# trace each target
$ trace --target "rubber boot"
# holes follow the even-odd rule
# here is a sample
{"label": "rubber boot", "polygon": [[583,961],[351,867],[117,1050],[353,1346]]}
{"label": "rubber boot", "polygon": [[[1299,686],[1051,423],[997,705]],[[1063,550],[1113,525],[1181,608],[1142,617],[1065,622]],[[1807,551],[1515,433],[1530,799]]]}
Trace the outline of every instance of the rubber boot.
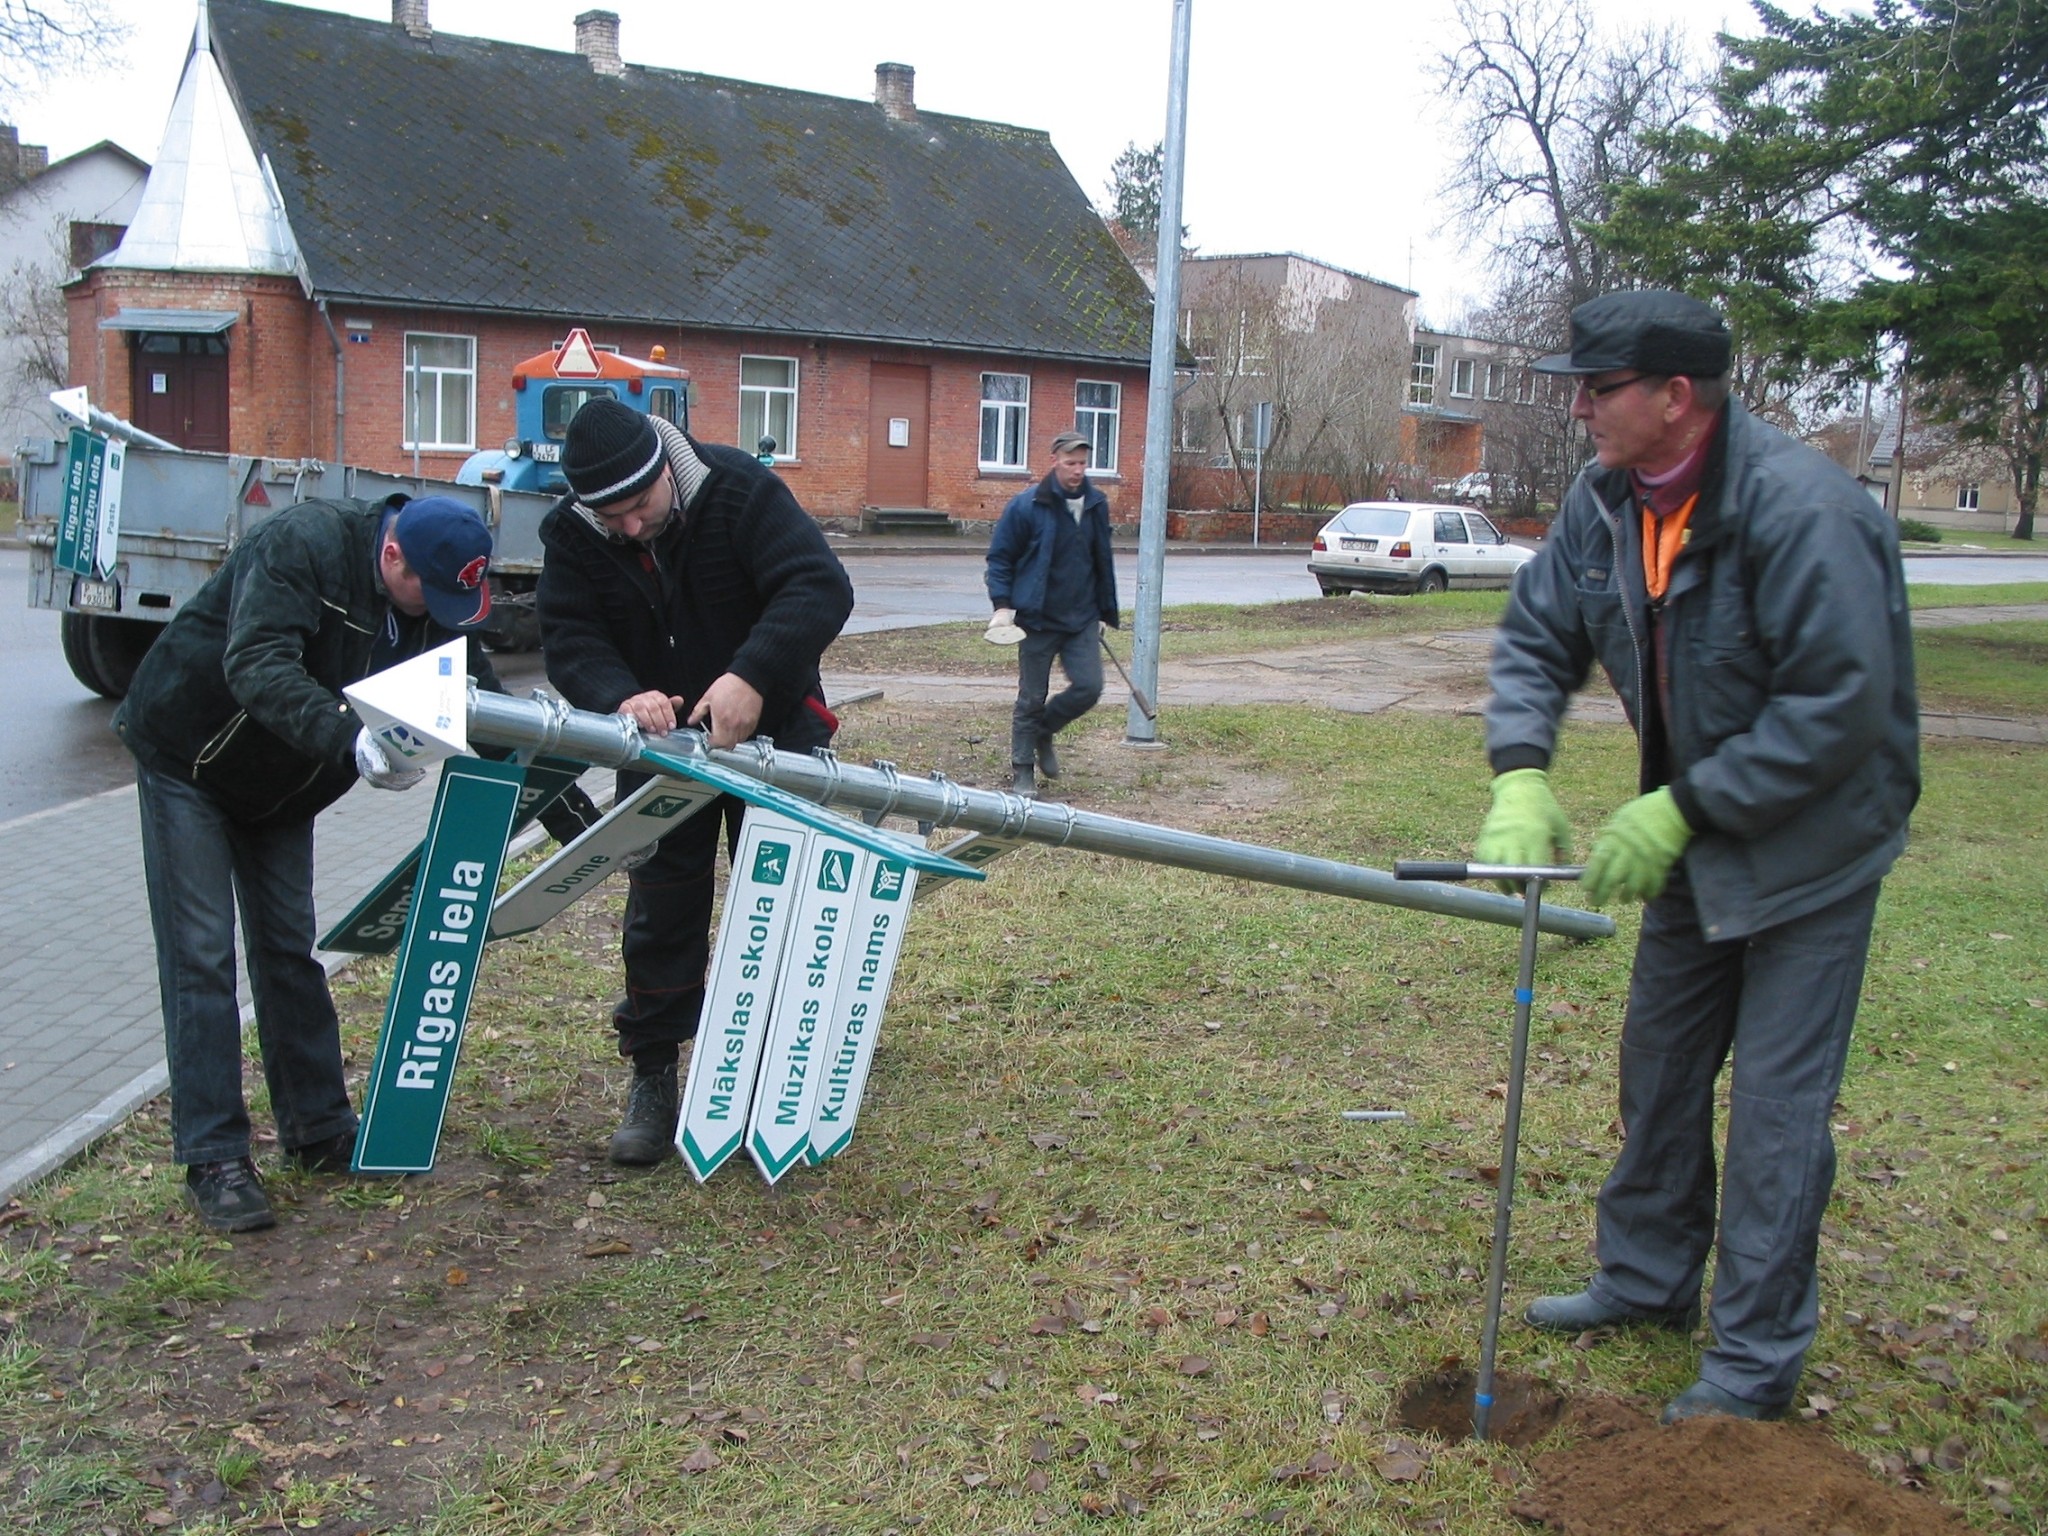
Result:
{"label": "rubber boot", "polygon": [[673,1153],[679,1113],[678,1067],[672,1063],[653,1071],[635,1071],[624,1118],[609,1142],[609,1158],[613,1163],[629,1166],[655,1166]]}

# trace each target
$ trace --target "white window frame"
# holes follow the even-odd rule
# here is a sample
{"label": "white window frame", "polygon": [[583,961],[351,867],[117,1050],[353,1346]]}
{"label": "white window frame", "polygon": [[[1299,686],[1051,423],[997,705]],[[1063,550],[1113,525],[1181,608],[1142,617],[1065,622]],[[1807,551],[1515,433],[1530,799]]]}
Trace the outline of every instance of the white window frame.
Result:
{"label": "white window frame", "polygon": [[1409,404],[1430,405],[1435,403],[1436,378],[1442,353],[1441,344],[1417,342],[1411,346],[1411,374],[1409,386]]}
{"label": "white window frame", "polygon": [[1958,482],[1956,497],[1956,511],[1981,511],[1981,484],[1977,482]]}
{"label": "white window frame", "polygon": [[1484,365],[1483,388],[1484,398],[1490,401],[1499,401],[1505,398],[1509,373],[1509,365],[1502,362],[1489,362]]}
{"label": "white window frame", "polygon": [[[762,435],[774,436],[777,444],[774,457],[779,462],[797,459],[800,362],[796,357],[761,354],[741,354],[739,359],[738,444],[745,452],[752,453]],[[789,382],[785,385],[748,384],[745,380],[748,363],[773,363],[787,365]],[[785,403],[787,413],[786,434],[774,428],[774,408],[778,401]],[[750,396],[758,400],[759,430],[750,432],[747,425]]]}
{"label": "white window frame", "polygon": [[1524,405],[1533,405],[1538,403],[1538,380],[1540,376],[1532,369],[1525,366],[1517,373],[1515,381],[1515,402]]}
{"label": "white window frame", "polygon": [[[1112,381],[1076,379],[1075,426],[1091,441],[1090,471],[1114,475],[1117,470],[1117,454],[1121,414],[1121,384]],[[1109,404],[1105,406],[1085,406],[1080,403],[1083,389],[1100,389],[1109,391]]]}
{"label": "white window frame", "polygon": [[1475,360],[1469,357],[1458,357],[1452,361],[1450,395],[1455,398],[1469,399],[1474,398],[1477,374]]}
{"label": "white window frame", "polygon": [[[407,331],[404,336],[401,394],[402,405],[401,448],[425,451],[474,451],[477,413],[476,378],[477,343],[474,335]],[[417,344],[426,341],[451,341],[463,343],[468,353],[468,367],[461,368],[415,362]],[[452,386],[461,389],[467,428],[464,441],[446,440],[440,435],[445,413],[445,392]],[[429,439],[418,435],[421,398],[430,394],[433,401],[432,419],[435,434]]]}
{"label": "white window frame", "polygon": [[[987,439],[991,415],[995,418],[997,447],[999,454],[1006,439],[1014,442],[1016,459],[978,457],[978,465],[984,471],[1021,471],[1029,468],[1029,423],[1031,375],[991,371],[981,373],[981,398],[977,453]],[[1014,379],[1023,382],[1022,400],[991,399],[989,388],[990,379]]]}

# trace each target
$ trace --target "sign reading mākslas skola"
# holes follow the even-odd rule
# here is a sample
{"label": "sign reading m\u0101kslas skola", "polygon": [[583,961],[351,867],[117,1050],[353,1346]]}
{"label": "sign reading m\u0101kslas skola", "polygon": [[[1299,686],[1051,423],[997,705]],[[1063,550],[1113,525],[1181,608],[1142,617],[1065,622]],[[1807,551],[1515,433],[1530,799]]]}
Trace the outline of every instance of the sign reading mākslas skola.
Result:
{"label": "sign reading m\u0101kslas skola", "polygon": [[432,1169],[511,825],[521,796],[522,771],[515,765],[453,758],[444,764],[434,810],[420,860],[415,897],[406,918],[390,1000],[369,1078],[352,1168],[361,1173],[423,1172]]}
{"label": "sign reading m\u0101kslas skola", "polygon": [[701,1183],[742,1146],[765,1037],[767,1017],[799,893],[799,877],[811,835],[809,828],[777,813],[750,806],[731,869],[695,1046],[692,1052],[676,1143],[687,1167]]}

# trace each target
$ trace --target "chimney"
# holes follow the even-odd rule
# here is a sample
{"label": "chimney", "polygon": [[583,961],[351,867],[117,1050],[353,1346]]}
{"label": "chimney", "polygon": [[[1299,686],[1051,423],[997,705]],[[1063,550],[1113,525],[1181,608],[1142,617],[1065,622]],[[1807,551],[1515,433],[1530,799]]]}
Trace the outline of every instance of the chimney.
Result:
{"label": "chimney", "polygon": [[623,76],[624,67],[620,50],[620,21],[617,13],[603,10],[590,10],[575,17],[575,50],[587,59],[594,72],[615,77]]}
{"label": "chimney", "polygon": [[394,25],[402,27],[409,36],[417,40],[426,41],[431,40],[433,34],[429,19],[429,0],[392,0],[392,20]]}
{"label": "chimney", "polygon": [[917,116],[914,98],[915,68],[904,64],[884,62],[876,66],[875,100],[888,118],[894,121],[915,122]]}
{"label": "chimney", "polygon": [[49,154],[47,146],[21,145],[19,149],[19,172],[23,180],[30,179],[48,170]]}

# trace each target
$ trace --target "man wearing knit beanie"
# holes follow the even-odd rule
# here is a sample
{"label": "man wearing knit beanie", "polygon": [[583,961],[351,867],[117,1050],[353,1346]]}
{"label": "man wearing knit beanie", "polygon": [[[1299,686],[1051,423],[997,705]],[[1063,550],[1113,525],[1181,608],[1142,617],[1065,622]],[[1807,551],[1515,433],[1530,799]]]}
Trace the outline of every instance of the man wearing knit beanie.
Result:
{"label": "man wearing knit beanie", "polygon": [[[545,561],[536,596],[549,681],[574,708],[628,715],[650,736],[686,725],[703,729],[715,748],[766,735],[781,748],[800,751],[827,744],[837,724],[824,701],[818,662],[852,610],[852,584],[818,528],[774,472],[736,448],[701,443],[666,421],[602,396],[579,409],[565,433],[561,468],[571,488],[541,523]],[[612,1014],[620,1052],[634,1064],[626,1111],[609,1147],[612,1161],[630,1166],[658,1164],[674,1150],[681,1043],[697,1034],[708,961],[719,827],[726,827],[728,854],[737,841],[742,805],[728,796],[674,828],[631,872],[622,948],[627,985]],[[648,776],[621,771],[621,797]]]}

